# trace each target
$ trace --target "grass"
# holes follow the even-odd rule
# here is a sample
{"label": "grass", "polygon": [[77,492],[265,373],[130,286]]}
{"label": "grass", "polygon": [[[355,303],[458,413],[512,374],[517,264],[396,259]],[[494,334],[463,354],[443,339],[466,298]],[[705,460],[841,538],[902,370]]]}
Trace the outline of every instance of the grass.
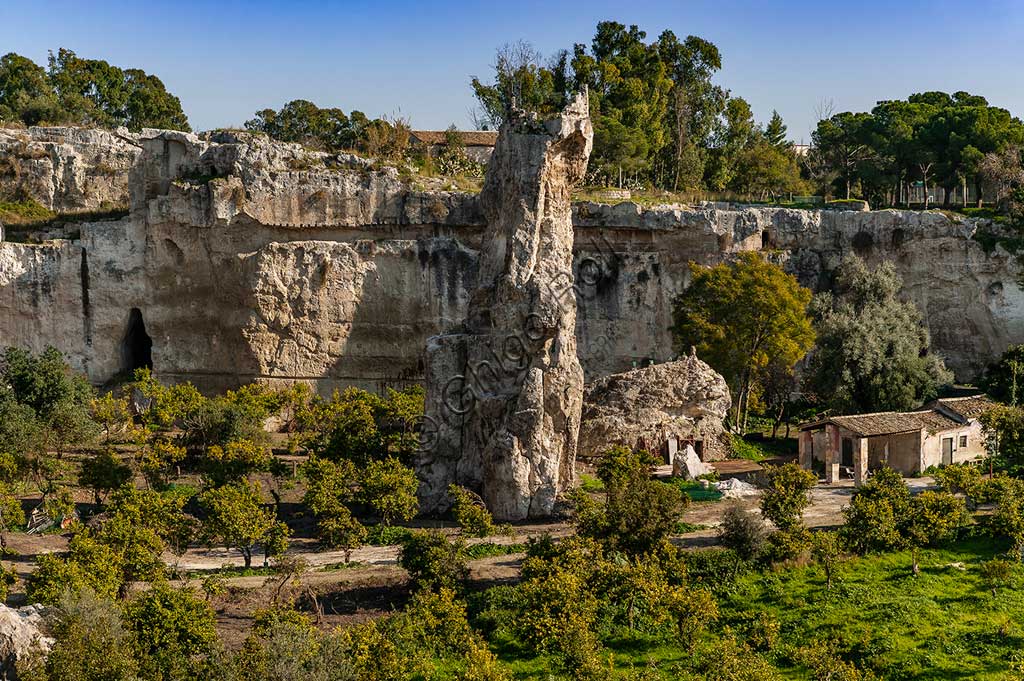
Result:
{"label": "grass", "polygon": [[33,199],[18,201],[6,201],[0,202],[0,224],[11,226],[33,225],[45,223],[56,217],[56,213],[48,209],[37,201]]}
{"label": "grass", "polygon": [[605,489],[603,482],[595,476],[584,473],[580,475],[580,488],[584,491],[590,493],[599,493],[604,491]]}
{"label": "grass", "polygon": [[[773,573],[743,575],[720,603],[723,625],[740,631],[764,616],[779,621],[782,641],[792,648],[819,645],[832,639],[839,653],[887,679],[1007,679],[1008,659],[1024,645],[1024,590],[1004,589],[996,598],[983,588],[977,566],[1007,547],[990,539],[973,538],[946,549],[922,552],[922,573],[917,578],[910,574],[910,555],[904,552],[849,560],[840,566],[838,582],[831,591],[825,591],[823,572],[817,567],[792,568]],[[768,656],[792,678],[803,678],[784,649]]]}
{"label": "grass", "polygon": [[798,443],[795,438],[757,439],[732,435],[733,457],[758,462],[780,456],[797,454]]}
{"label": "grass", "polygon": [[[921,553],[921,575],[910,575],[910,555],[904,552],[848,559],[840,564],[832,590],[826,591],[823,571],[815,565],[743,572],[735,582],[720,580],[716,586],[720,617],[712,632],[717,638],[729,632],[758,651],[786,679],[814,679],[810,671],[798,662],[801,650],[831,648],[836,656],[873,672],[877,678],[898,681],[906,679],[973,679],[988,681],[1017,678],[1011,674],[1011,661],[1020,658],[1024,643],[1024,576],[1013,588],[1003,588],[995,598],[982,586],[977,566],[1007,548],[990,539],[972,538],[943,549],[926,550]],[[627,636],[620,632],[603,638],[605,649],[601,654],[616,679],[704,678],[685,674],[693,658],[675,637]],[[492,648],[517,678],[547,679],[552,659],[529,656],[516,642],[500,636],[492,638]],[[778,624],[778,640],[766,644],[765,631]],[[697,645],[698,652],[710,639],[706,638]]]}
{"label": "grass", "polygon": [[720,500],[723,494],[714,487],[704,488],[699,481],[687,480],[672,476],[661,480],[666,483],[674,486],[689,497],[692,502],[714,502]]}

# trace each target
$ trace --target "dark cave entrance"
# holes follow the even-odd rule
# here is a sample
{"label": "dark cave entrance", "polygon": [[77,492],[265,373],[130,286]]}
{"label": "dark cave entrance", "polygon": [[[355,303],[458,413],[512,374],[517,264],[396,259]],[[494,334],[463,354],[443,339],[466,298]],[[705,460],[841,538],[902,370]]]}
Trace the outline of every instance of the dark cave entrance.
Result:
{"label": "dark cave entrance", "polygon": [[146,331],[141,311],[137,308],[132,308],[130,312],[127,330],[122,345],[122,354],[123,368],[129,373],[141,368],[147,368],[152,369],[152,340]]}

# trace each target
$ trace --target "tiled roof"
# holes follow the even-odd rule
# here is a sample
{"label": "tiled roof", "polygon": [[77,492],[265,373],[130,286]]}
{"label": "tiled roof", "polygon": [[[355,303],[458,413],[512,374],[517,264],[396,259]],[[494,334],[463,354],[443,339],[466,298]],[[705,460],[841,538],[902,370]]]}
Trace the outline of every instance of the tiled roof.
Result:
{"label": "tiled roof", "polygon": [[965,419],[971,419],[976,418],[993,407],[996,404],[986,396],[982,394],[955,398],[943,398],[934,401],[930,406],[940,405],[946,409],[960,415]]}
{"label": "tiled roof", "polygon": [[960,424],[952,418],[934,410],[913,412],[884,412],[880,413],[831,417],[819,422],[800,426],[804,429],[826,423],[832,423],[863,437],[919,431],[924,428],[930,432],[935,432],[958,428]]}
{"label": "tiled roof", "polygon": [[[498,131],[457,131],[463,144],[467,146],[486,146],[491,147],[495,146],[498,135]],[[412,131],[412,135],[423,143],[431,145],[442,145],[446,143],[448,131],[418,131]]]}

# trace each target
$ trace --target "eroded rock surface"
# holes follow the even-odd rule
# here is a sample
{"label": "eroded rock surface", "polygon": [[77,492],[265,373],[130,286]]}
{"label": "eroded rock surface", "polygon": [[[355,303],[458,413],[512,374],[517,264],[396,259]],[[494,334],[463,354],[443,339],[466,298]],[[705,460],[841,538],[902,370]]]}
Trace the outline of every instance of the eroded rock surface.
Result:
{"label": "eroded rock surface", "polygon": [[[307,381],[324,394],[349,385],[376,390],[424,381],[423,348],[428,338],[453,331],[467,316],[485,264],[481,257],[486,220],[478,196],[445,191],[363,159],[311,151],[244,133],[189,134],[149,130],[131,138],[143,151],[109,131],[36,128],[0,133],[5,140],[27,135],[30,149],[41,148],[38,199],[48,205],[76,210],[103,203],[104,185],[61,184],[54,167],[95,167],[101,159],[139,153],[129,181],[120,173],[116,182],[131,189],[131,214],[124,219],[68,225],[64,238],[37,245],[0,242],[0,345],[56,346],[99,384],[136,363],[131,340],[143,319],[156,374],[167,380],[190,380],[208,392],[255,380],[273,383]],[[891,260],[904,280],[903,294],[920,308],[936,349],[961,380],[970,380],[1010,344],[1024,342],[1024,295],[1021,260],[985,234],[996,229],[991,223],[934,212],[699,208],[580,203],[573,206],[573,267],[578,355],[588,381],[635,366],[675,359],[670,335],[672,300],[688,284],[688,263],[717,264],[742,251],[759,250],[816,290],[826,289],[841,259],[858,253],[871,264]],[[0,167],[11,156],[0,147]],[[51,151],[65,160],[53,167]]]}
{"label": "eroded rock surface", "polygon": [[114,131],[68,127],[33,127],[25,129],[0,128],[0,196],[18,199],[32,198],[47,208],[58,212],[106,210],[126,206],[128,201],[128,173],[140,152],[136,136],[126,130]]}
{"label": "eroded rock surface", "polygon": [[655,450],[674,435],[681,451],[689,440],[700,441],[701,455],[704,460],[723,459],[730,450],[723,422],[731,403],[730,391],[723,377],[693,354],[676,361],[658,364],[603,377],[587,385],[579,441],[580,456],[597,457],[611,446],[620,445],[630,447],[643,446]]}
{"label": "eroded rock surface", "polygon": [[47,608],[37,604],[14,609],[0,603],[0,678],[13,680],[18,678],[17,665],[34,655],[48,652],[53,644],[53,639],[49,637],[45,620]]}
{"label": "eroded rock surface", "polygon": [[481,252],[477,287],[470,300],[466,320],[457,332],[431,338],[426,346],[427,426],[436,429],[436,437],[419,454],[421,510],[435,512],[446,509],[448,484],[456,483],[478,491],[495,517],[506,521],[551,515],[558,495],[574,482],[574,466],[582,403],[583,371],[576,353],[576,301],[573,285],[573,228],[571,220],[571,188],[583,177],[594,138],[585,94],[578,96],[558,118],[542,123],[522,113],[513,116],[502,126],[480,199],[487,222]]}

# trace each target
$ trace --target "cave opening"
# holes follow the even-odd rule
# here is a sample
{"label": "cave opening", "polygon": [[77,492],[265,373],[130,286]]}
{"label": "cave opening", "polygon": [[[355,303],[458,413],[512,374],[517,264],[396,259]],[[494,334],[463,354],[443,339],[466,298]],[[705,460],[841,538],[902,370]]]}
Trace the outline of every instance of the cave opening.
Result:
{"label": "cave opening", "polygon": [[137,369],[144,368],[152,369],[152,340],[146,331],[145,325],[142,314],[139,308],[132,308],[130,312],[127,330],[122,343],[122,353],[123,367],[126,372],[133,372]]}

